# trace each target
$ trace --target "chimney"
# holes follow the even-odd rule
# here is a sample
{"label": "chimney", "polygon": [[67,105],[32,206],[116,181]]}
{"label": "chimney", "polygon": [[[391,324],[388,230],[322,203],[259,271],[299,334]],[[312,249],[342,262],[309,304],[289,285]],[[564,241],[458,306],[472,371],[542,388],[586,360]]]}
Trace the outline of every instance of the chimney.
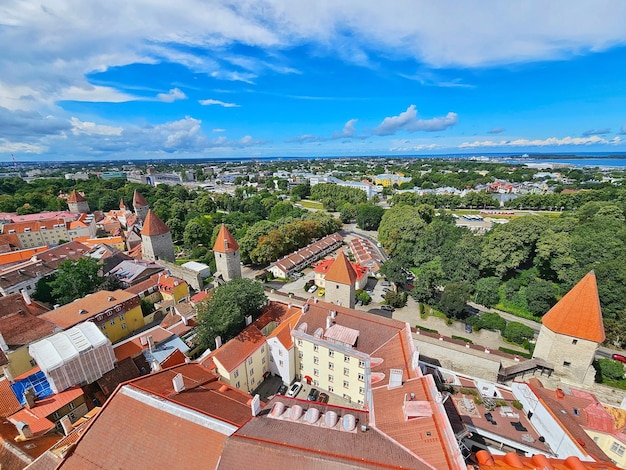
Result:
{"label": "chimney", "polygon": [[173,379],[172,381],[175,392],[180,393],[185,390],[185,387],[182,374],[178,373]]}
{"label": "chimney", "polygon": [[24,300],[27,305],[31,305],[32,303],[32,301],[29,294],[26,289],[22,289],[21,292],[22,295]]}
{"label": "chimney", "polygon": [[0,332],[0,349],[5,353],[9,351],[9,348],[2,334]]}
{"label": "chimney", "polygon": [[334,318],[332,319],[336,318],[337,314],[338,313],[334,310],[333,309],[330,313],[331,318]]}
{"label": "chimney", "polygon": [[147,338],[148,345],[150,353],[151,353],[154,351],[155,347],[154,341],[152,335],[148,335]]}
{"label": "chimney", "polygon": [[222,340],[221,336],[216,336],[215,339],[216,349],[218,349],[222,344]]}
{"label": "chimney", "polygon": [[31,387],[24,391],[23,397],[26,402],[26,406],[31,409],[35,407],[35,398],[36,398],[34,389]]}
{"label": "chimney", "polygon": [[246,317],[245,315],[245,325],[248,326],[252,323],[252,317],[251,315],[247,315]]}
{"label": "chimney", "polygon": [[328,316],[326,319],[326,329],[329,329],[333,324],[333,320],[331,316]]}
{"label": "chimney", "polygon": [[140,339],[140,343],[142,346],[146,346],[147,344],[147,340],[145,336],[141,336]]}
{"label": "chimney", "polygon": [[256,416],[261,412],[260,397],[257,393],[252,400],[251,403],[251,408],[252,416]]}
{"label": "chimney", "polygon": [[29,425],[21,421],[16,424],[16,427],[20,435],[21,439],[21,440],[28,439],[32,438],[33,436],[32,430],[31,430]]}
{"label": "chimney", "polygon": [[69,417],[66,415],[61,418],[60,423],[63,429],[63,431],[66,436],[70,434],[73,430],[73,426]]}

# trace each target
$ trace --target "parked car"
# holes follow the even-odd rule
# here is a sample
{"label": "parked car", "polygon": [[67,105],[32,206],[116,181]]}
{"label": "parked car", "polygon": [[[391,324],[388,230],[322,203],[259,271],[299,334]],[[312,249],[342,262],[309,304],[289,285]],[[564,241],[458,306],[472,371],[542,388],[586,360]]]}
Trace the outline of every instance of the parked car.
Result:
{"label": "parked car", "polygon": [[626,356],[625,356],[621,354],[613,354],[612,357],[613,360],[619,361],[623,363],[626,363]]}
{"label": "parked car", "polygon": [[385,292],[390,292],[392,289],[388,287],[384,287],[382,290]]}
{"label": "parked car", "polygon": [[383,305],[379,308],[382,310],[388,311],[392,312],[396,310],[391,306],[387,305]]}
{"label": "parked car", "polygon": [[324,403],[328,403],[329,399],[329,395],[325,393],[320,393],[318,398],[319,402]]}
{"label": "parked car", "polygon": [[311,388],[307,397],[307,400],[310,401],[317,401],[319,397],[319,392],[317,389],[313,388]]}
{"label": "parked car", "polygon": [[286,396],[289,397],[296,397],[298,393],[299,393],[303,386],[301,382],[294,382],[289,389]]}
{"label": "parked car", "polygon": [[288,386],[284,384],[281,384],[276,393],[278,395],[284,395],[286,394],[288,390]]}
{"label": "parked car", "polygon": [[465,332],[468,333],[472,333],[473,329],[472,330],[472,325],[468,324],[465,324]]}
{"label": "parked car", "polygon": [[325,289],[323,288],[321,289],[320,289],[317,295],[320,297],[323,297],[325,293]]}
{"label": "parked car", "polygon": [[317,289],[318,288],[317,285],[313,284],[315,285],[313,285],[308,289],[308,293],[314,293]]}

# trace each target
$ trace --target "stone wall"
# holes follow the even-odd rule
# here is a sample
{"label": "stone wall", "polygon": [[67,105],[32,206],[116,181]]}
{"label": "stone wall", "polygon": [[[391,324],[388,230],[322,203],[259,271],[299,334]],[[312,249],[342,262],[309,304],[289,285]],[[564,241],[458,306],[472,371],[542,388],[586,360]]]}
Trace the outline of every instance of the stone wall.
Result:
{"label": "stone wall", "polygon": [[355,304],[355,289],[353,285],[342,284],[330,281],[326,281],[325,294],[325,301],[328,302],[337,304],[345,307],[354,308]]}
{"label": "stone wall", "polygon": [[224,280],[227,281],[237,278],[241,278],[241,265],[239,251],[227,252],[229,253],[214,252],[216,263],[216,272],[221,274]]}
{"label": "stone wall", "polygon": [[182,279],[188,283],[190,287],[197,291],[203,290],[204,286],[203,280],[198,272],[183,267],[170,262],[164,261],[159,261],[159,264],[163,266],[174,276]]}

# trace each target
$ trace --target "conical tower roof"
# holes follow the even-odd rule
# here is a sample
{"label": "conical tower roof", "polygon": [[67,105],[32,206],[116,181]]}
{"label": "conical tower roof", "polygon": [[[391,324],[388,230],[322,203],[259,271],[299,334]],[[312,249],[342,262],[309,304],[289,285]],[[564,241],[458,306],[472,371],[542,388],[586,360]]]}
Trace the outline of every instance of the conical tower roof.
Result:
{"label": "conical tower roof", "polygon": [[141,235],[152,236],[161,235],[170,231],[166,224],[150,209],[148,212],[141,231]]}
{"label": "conical tower roof", "polygon": [[585,276],[555,305],[542,317],[542,323],[553,332],[573,337],[600,343],[605,340],[605,334],[595,274],[592,270]]}
{"label": "conical tower roof", "polygon": [[235,239],[227,229],[225,224],[222,224],[214,245],[213,250],[222,253],[233,252],[239,250],[239,245]]}
{"label": "conical tower roof", "polygon": [[343,252],[340,252],[338,256],[328,271],[325,277],[325,280],[342,284],[351,285],[355,284],[358,276],[347,257]]}
{"label": "conical tower roof", "polygon": [[68,199],[68,203],[72,203],[85,202],[85,198],[76,190],[72,190],[72,191]]}
{"label": "conical tower roof", "polygon": [[148,204],[144,197],[136,190],[134,191],[133,200],[133,207],[143,207],[148,206]]}
{"label": "conical tower roof", "polygon": [[123,199],[120,199],[120,203],[119,206],[120,210],[124,210],[126,207]]}

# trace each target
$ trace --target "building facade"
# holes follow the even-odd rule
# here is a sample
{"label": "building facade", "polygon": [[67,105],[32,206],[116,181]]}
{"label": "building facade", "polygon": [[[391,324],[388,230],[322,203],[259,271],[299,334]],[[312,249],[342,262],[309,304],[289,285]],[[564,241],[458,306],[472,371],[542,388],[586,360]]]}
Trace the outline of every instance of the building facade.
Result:
{"label": "building facade", "polygon": [[236,278],[241,278],[241,264],[239,250],[239,245],[223,223],[222,224],[213,248],[216,264],[216,270],[222,277],[225,282]]}

